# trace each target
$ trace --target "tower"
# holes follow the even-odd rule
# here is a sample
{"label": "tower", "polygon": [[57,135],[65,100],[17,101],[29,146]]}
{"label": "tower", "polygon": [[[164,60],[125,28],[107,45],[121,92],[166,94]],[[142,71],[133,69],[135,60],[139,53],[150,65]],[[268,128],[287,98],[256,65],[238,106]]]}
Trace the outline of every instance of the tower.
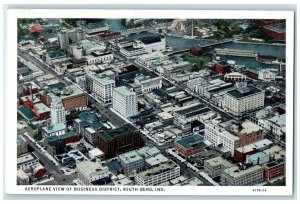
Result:
{"label": "tower", "polygon": [[64,108],[63,104],[60,98],[58,97],[53,97],[50,109],[51,107],[51,125],[53,125],[59,123],[66,123],[65,109]]}

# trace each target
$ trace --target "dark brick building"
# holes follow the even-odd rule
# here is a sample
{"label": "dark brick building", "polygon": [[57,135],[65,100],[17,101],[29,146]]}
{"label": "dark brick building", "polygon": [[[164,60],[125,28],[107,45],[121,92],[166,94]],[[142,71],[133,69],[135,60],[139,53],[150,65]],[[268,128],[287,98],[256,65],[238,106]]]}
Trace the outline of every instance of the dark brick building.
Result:
{"label": "dark brick building", "polygon": [[118,155],[138,148],[141,146],[140,131],[133,126],[129,124],[126,124],[116,129],[110,130],[103,132],[101,132],[96,135],[97,141],[97,146],[103,151],[105,155],[105,159],[109,159],[114,157]]}

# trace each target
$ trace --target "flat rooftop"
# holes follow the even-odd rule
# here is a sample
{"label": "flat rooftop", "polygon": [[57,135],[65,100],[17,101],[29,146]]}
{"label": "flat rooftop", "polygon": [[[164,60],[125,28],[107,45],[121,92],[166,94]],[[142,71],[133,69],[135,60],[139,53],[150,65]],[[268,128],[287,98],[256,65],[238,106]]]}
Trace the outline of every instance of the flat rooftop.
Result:
{"label": "flat rooftop", "polygon": [[222,165],[226,167],[226,168],[234,165],[232,164],[226,160],[219,156],[211,159],[205,160],[205,163],[207,163],[211,166],[215,166]]}
{"label": "flat rooftop", "polygon": [[249,174],[253,172],[255,172],[264,168],[259,165],[254,165],[256,166],[249,167],[245,169],[241,169],[241,171],[238,166],[234,166],[226,169],[225,168],[224,173],[226,173],[232,177],[236,178],[241,177],[245,175]]}
{"label": "flat rooftop", "polygon": [[125,86],[119,86],[121,87],[114,88],[114,92],[115,91],[124,96],[130,96],[135,95],[137,94],[133,91],[131,91]]}
{"label": "flat rooftop", "polygon": [[37,159],[37,157],[32,153],[28,153],[24,154],[18,157],[17,160],[17,165],[21,165],[30,161]]}
{"label": "flat rooftop", "polygon": [[140,160],[144,160],[143,159],[137,152],[138,151],[133,150],[133,151],[128,152],[120,155],[118,156],[121,161],[126,164],[129,164]]}
{"label": "flat rooftop", "polygon": [[197,134],[189,136],[188,136],[180,140],[178,140],[175,142],[185,149],[189,150],[201,148],[208,146],[204,143],[203,142],[204,139],[199,135]]}
{"label": "flat rooftop", "polygon": [[117,137],[130,133],[138,131],[135,127],[130,124],[126,123],[128,124],[126,124],[121,127],[114,129],[103,132],[100,133],[100,137],[107,141],[112,139],[116,137]]}
{"label": "flat rooftop", "polygon": [[252,85],[249,85],[249,86],[239,89],[232,90],[227,92],[227,94],[233,97],[238,99],[249,96],[250,95],[255,94],[263,91],[257,88]]}
{"label": "flat rooftop", "polygon": [[240,125],[235,125],[235,124],[230,127],[230,130],[234,132],[234,133],[241,134],[249,134],[263,130],[261,127],[250,121],[246,121],[244,122]]}
{"label": "flat rooftop", "polygon": [[173,162],[169,160],[169,161],[162,163],[158,164],[158,166],[153,167],[139,173],[137,174],[141,177],[145,179],[148,177],[149,177],[162,173],[162,172],[170,170],[176,168],[178,165]]}

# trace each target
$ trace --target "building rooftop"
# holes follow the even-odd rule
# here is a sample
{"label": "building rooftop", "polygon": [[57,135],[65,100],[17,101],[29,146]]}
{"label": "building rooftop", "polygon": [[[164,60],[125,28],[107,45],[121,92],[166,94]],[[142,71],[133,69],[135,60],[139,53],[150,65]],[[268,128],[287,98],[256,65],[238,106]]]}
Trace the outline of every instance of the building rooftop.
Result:
{"label": "building rooftop", "polygon": [[30,177],[21,169],[17,171],[17,177],[20,179],[25,180],[23,179],[27,179]]}
{"label": "building rooftop", "polygon": [[182,108],[179,109],[174,112],[180,115],[184,115],[185,118],[186,116],[186,118],[201,114],[211,111],[212,110],[203,104],[193,104],[193,105]]}
{"label": "building rooftop", "polygon": [[66,129],[66,125],[63,123],[56,123],[58,124],[54,124],[54,125],[49,127],[49,128],[45,127],[41,128],[48,134],[54,133],[59,131],[64,130]]}
{"label": "building rooftop", "polygon": [[268,157],[269,156],[265,153],[263,152],[259,152],[248,156],[248,158],[247,159],[251,161],[255,161],[259,159],[266,158],[264,157]]}
{"label": "building rooftop", "polygon": [[126,123],[128,124],[126,124],[121,127],[114,129],[103,132],[100,133],[100,137],[101,137],[105,140],[107,141],[113,139],[113,138],[121,136],[129,133],[138,131],[135,127],[130,124]]}
{"label": "building rooftop", "polygon": [[277,159],[281,159],[285,158],[285,153],[286,155],[284,148],[283,150],[280,146],[276,145],[277,146],[274,146],[270,148],[263,151],[265,153],[268,155],[269,155],[273,158],[277,160]]}
{"label": "building rooftop", "polygon": [[249,174],[253,172],[255,172],[264,168],[259,165],[254,165],[256,166],[249,167],[245,169],[239,169],[239,167],[237,166],[233,166],[224,170],[224,173],[226,173],[230,176],[236,178],[241,177],[245,175]]}
{"label": "building rooftop", "polygon": [[205,145],[207,144],[203,143],[203,139],[200,135],[196,134],[194,135],[188,136],[180,140],[178,140],[175,142],[185,149],[190,150],[197,148],[202,148],[207,146]]}
{"label": "building rooftop", "polygon": [[271,168],[278,165],[283,164],[284,164],[284,160],[282,159],[278,159],[280,160],[276,160],[268,163],[264,165],[266,168]]}
{"label": "building rooftop", "polygon": [[133,151],[128,152],[120,155],[118,156],[121,161],[126,164],[131,164],[129,163],[135,162],[140,160],[144,160],[143,159],[137,152],[138,151],[133,150]]}
{"label": "building rooftop", "polygon": [[78,162],[77,164],[77,168],[79,168],[83,171],[80,171],[85,174],[88,177],[92,177],[91,174],[95,173],[102,170],[108,169],[108,167],[107,166],[103,166],[102,163],[96,160],[92,161],[93,160],[85,160],[81,162]]}
{"label": "building rooftop", "polygon": [[286,26],[284,22],[283,24],[269,25],[264,27],[274,32],[279,33],[285,33],[286,31]]}
{"label": "building rooftop", "polygon": [[36,109],[37,108],[38,113],[43,113],[50,112],[50,108],[44,104],[42,103],[38,103],[36,104],[35,105]]}
{"label": "building rooftop", "polygon": [[139,149],[135,150],[139,153],[138,154],[145,158],[148,158],[156,155],[160,153],[160,151],[157,147],[153,146],[146,146],[144,147],[143,147]]}
{"label": "building rooftop", "polygon": [[67,133],[62,135],[56,136],[51,136],[47,138],[50,143],[59,141],[67,139],[73,137],[77,135],[77,133],[73,131],[71,131]]}
{"label": "building rooftop", "polygon": [[106,166],[112,171],[117,171],[122,168],[117,162],[113,161],[111,162],[106,163]]}
{"label": "building rooftop", "polygon": [[242,125],[235,125],[235,124],[230,127],[230,130],[239,135],[241,134],[242,135],[246,134],[246,135],[260,131],[264,130],[261,127],[250,121],[246,121],[242,123],[240,124]]}
{"label": "building rooftop", "polygon": [[168,158],[167,158],[161,154],[160,154],[156,155],[156,156],[145,159],[145,160],[148,164],[152,166],[157,165],[161,163],[167,162],[168,160]]}
{"label": "building rooftop", "polygon": [[50,51],[49,50],[48,55],[51,59],[54,58],[58,58],[66,56],[63,52],[59,51]]}
{"label": "building rooftop", "polygon": [[146,179],[148,177],[152,177],[150,176],[156,175],[165,171],[168,171],[177,167],[179,166],[170,160],[169,161],[162,163],[159,164],[153,167],[139,173],[137,174],[141,177]]}
{"label": "building rooftop", "polygon": [[91,150],[90,149],[89,154],[91,158],[100,156],[104,155],[104,152],[98,148],[95,148]]}
{"label": "building rooftop", "polygon": [[214,158],[206,160],[205,159],[205,163],[207,163],[211,166],[215,166],[222,165],[226,167],[224,168],[227,168],[231,166],[233,166],[233,164],[232,164],[228,161],[219,156]]}
{"label": "building rooftop", "polygon": [[263,91],[257,88],[252,85],[250,85],[248,86],[243,88],[232,90],[227,92],[227,94],[233,97],[238,99],[254,94],[261,92]]}
{"label": "building rooftop", "polygon": [[96,74],[94,74],[88,73],[88,76],[92,78],[94,80],[98,82],[102,85],[104,86],[107,85],[111,84],[115,84],[115,80],[112,79],[108,77],[102,77]]}
{"label": "building rooftop", "polygon": [[273,117],[267,120],[270,122],[276,125],[277,126],[281,127],[285,127],[286,125],[286,115],[284,114],[280,115],[278,115]]}
{"label": "building rooftop", "polygon": [[65,86],[62,90],[56,89],[52,89],[52,93],[49,93],[49,95],[52,99],[53,95],[55,95],[61,98],[62,100],[65,99],[72,97],[77,96],[81,94],[84,94],[84,92],[76,86],[75,85],[71,85],[66,87]]}
{"label": "building rooftop", "polygon": [[272,144],[274,143],[272,142],[271,141],[267,139],[264,139],[255,143],[250,144],[242,147],[237,148],[236,150],[243,153],[247,153],[252,151],[255,150],[259,150],[264,149],[271,145]]}
{"label": "building rooftop", "polygon": [[36,118],[36,116],[31,110],[24,106],[19,106],[18,108],[18,112],[24,117],[28,120],[32,120],[32,119]]}
{"label": "building rooftop", "polygon": [[37,159],[37,156],[33,153],[26,153],[22,155],[17,158],[17,165],[21,165],[30,161]]}
{"label": "building rooftop", "polygon": [[124,96],[130,96],[135,95],[137,94],[133,91],[131,91],[125,86],[122,86],[114,88],[114,92],[115,91]]}

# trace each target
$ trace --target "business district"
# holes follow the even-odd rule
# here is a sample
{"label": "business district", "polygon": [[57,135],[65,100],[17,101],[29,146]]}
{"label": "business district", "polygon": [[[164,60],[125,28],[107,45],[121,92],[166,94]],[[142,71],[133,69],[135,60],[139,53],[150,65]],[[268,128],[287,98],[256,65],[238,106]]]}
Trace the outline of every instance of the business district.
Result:
{"label": "business district", "polygon": [[[31,19],[18,24],[20,29],[29,29],[28,35],[32,40],[23,40],[19,35],[18,52],[18,90],[17,181],[17,185],[66,185],[87,186],[94,185],[117,186],[228,186],[285,185],[285,140],[286,136],[285,95],[285,76],[282,68],[285,59],[277,59],[268,63],[280,65],[279,69],[270,68],[262,69],[256,73],[244,66],[235,64],[234,60],[222,61],[223,55],[231,56],[254,57],[258,56],[245,51],[231,49],[207,51],[201,46],[192,46],[187,51],[175,50],[167,45],[166,36],[187,33],[190,28],[192,35],[181,37],[185,39],[210,40],[215,45],[221,42],[213,38],[223,32],[219,24],[225,22],[218,20],[206,20],[196,23],[188,21],[170,20],[169,26],[154,19],[125,19],[124,27],[137,26],[127,31],[132,33],[147,30],[152,36],[141,37],[135,40],[128,40],[129,35],[110,31],[109,25],[104,20],[97,22],[77,20],[73,26],[65,19]],[[245,40],[246,29],[254,27],[284,45],[284,20],[228,20],[225,25],[237,30],[241,33],[231,38]]]}

